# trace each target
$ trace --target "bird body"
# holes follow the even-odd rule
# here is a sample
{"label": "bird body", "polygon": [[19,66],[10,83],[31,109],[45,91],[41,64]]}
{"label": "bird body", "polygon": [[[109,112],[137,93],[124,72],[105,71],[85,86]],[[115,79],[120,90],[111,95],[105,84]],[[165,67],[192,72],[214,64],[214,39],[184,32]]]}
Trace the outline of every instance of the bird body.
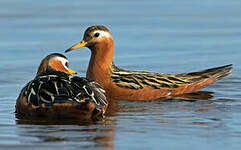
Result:
{"label": "bird body", "polygon": [[113,62],[114,50],[114,41],[112,36],[110,32],[107,28],[103,26],[98,25],[89,27],[85,32],[83,40],[77,44],[66,50],[66,52],[76,49],[80,47],[88,47],[91,51],[91,56],[87,72],[87,78],[95,81],[102,85],[106,91],[107,95],[114,99],[125,100],[151,100],[171,96],[194,92],[198,91],[207,85],[216,81],[228,75],[232,72],[232,65],[225,66],[209,69],[196,72],[173,75],[158,73],[139,71],[132,71],[121,69],[115,66]]}
{"label": "bird body", "polygon": [[150,72],[132,71],[123,70],[116,67],[115,66],[111,75],[111,82],[113,85],[114,89],[118,89],[114,92],[123,93],[118,96],[114,98],[121,99],[125,97],[129,97],[130,99],[141,100],[150,100],[157,99],[163,97],[175,96],[186,93],[196,92],[207,85],[229,74],[230,73],[231,65],[229,65],[220,67],[196,72],[181,74],[173,75],[157,73]]}
{"label": "bird body", "polygon": [[75,71],[68,69],[68,62],[66,57],[60,54],[55,53],[48,56],[42,61],[37,73],[36,77],[27,84],[22,90],[17,100],[16,105],[16,114],[19,116],[41,116],[54,118],[58,117],[75,118],[91,118],[94,113],[99,115],[104,113],[104,108],[107,104],[106,99],[103,88],[97,83],[80,77],[71,75]]}

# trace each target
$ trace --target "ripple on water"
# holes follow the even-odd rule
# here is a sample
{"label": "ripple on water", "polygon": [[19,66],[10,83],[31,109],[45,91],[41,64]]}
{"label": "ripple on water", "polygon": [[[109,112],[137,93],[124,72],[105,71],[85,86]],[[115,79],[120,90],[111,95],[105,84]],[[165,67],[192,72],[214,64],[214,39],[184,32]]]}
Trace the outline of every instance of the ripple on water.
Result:
{"label": "ripple on water", "polygon": [[[15,149],[20,150],[45,149],[133,149],[241,149],[240,139],[241,133],[241,107],[240,48],[241,18],[240,1],[227,1],[223,0],[203,1],[139,1],[135,0],[129,1],[74,1],[68,2],[46,3],[42,1],[33,2],[25,0],[19,1],[14,0],[10,1],[2,1],[0,7],[0,30],[1,34],[0,39],[1,56],[0,54],[0,149]],[[199,70],[211,67],[233,63],[234,71],[232,75],[205,88],[204,92],[179,96],[179,97],[155,101],[122,101],[111,104],[106,116],[105,120],[97,122],[87,122],[59,120],[57,122],[52,120],[16,120],[14,113],[16,98],[25,84],[35,76],[36,70],[42,58],[52,52],[62,52],[71,45],[80,40],[86,27],[94,24],[103,24],[108,26],[112,31],[115,41],[115,62],[121,67],[133,70],[143,70],[167,73],[180,73]],[[84,75],[87,67],[90,54],[88,50],[84,49],[66,55],[69,59],[74,70],[79,70]]]}

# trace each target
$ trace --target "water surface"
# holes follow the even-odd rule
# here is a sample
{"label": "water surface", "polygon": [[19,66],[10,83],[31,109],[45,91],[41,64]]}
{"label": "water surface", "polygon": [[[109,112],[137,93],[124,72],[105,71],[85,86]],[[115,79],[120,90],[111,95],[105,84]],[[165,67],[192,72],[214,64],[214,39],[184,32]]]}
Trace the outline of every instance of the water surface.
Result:
{"label": "water surface", "polygon": [[[123,1],[115,2],[110,0],[98,1],[45,1],[14,0],[0,2],[0,53],[0,102],[0,149],[45,149],[168,149],[241,149],[241,129],[241,104],[240,100],[241,96],[241,62],[240,57],[241,37],[241,2],[232,0],[228,1],[223,0],[183,1],[157,1],[153,0],[145,1],[141,0]],[[148,102],[128,101],[113,102],[110,107],[104,120],[97,122],[72,122],[61,120],[57,122],[43,121],[16,120],[14,113],[16,98],[24,85],[33,78],[41,59],[52,52],[61,52],[82,39],[84,31],[89,25],[102,24],[107,26],[111,31],[115,40],[115,63],[122,68],[134,70],[142,70],[166,73],[180,73],[200,70],[232,63],[235,67],[232,75],[205,88],[200,96],[192,94],[190,99],[180,98]],[[85,47],[65,55],[70,59],[72,69],[77,70],[81,76],[85,76],[90,53]]]}

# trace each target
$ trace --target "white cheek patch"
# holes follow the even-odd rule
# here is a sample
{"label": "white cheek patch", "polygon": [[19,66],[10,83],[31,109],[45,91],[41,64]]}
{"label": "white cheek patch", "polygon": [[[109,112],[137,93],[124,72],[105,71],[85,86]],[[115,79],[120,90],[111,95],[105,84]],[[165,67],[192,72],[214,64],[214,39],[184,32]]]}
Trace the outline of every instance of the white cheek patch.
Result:
{"label": "white cheek patch", "polygon": [[111,35],[110,33],[106,31],[97,30],[93,32],[92,37],[94,37],[95,33],[99,33],[99,36],[96,38],[100,38],[104,37],[108,38],[112,36]]}
{"label": "white cheek patch", "polygon": [[67,71],[68,69],[69,68],[65,65],[67,61],[68,64],[68,60],[62,57],[56,57],[57,60],[61,61],[62,64]]}

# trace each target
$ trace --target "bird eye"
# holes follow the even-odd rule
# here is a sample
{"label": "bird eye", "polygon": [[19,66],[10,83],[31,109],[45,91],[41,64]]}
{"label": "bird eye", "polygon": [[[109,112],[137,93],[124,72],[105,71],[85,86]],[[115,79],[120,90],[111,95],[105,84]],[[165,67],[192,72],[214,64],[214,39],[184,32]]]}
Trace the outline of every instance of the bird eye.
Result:
{"label": "bird eye", "polygon": [[69,63],[67,62],[66,61],[65,66],[69,67]]}
{"label": "bird eye", "polygon": [[100,33],[98,33],[98,32],[94,34],[95,39],[96,38],[99,37]]}

